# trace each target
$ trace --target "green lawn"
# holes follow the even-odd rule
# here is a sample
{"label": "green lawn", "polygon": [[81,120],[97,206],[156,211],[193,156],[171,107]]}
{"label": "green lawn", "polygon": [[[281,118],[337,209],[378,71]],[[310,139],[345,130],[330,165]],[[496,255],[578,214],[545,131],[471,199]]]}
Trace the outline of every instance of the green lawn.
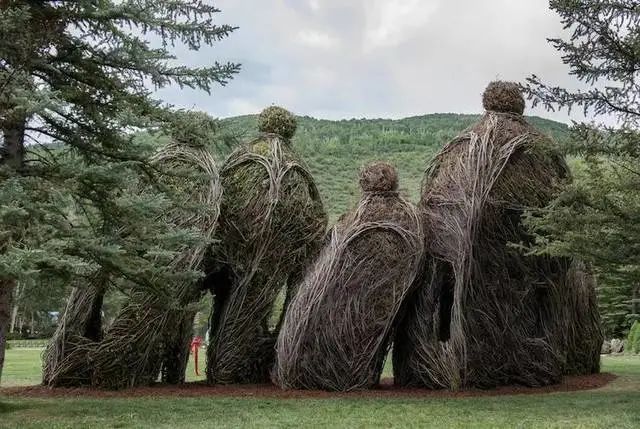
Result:
{"label": "green lawn", "polygon": [[[18,386],[39,384],[41,380],[42,357],[43,349],[39,348],[15,348],[6,351],[5,364],[2,377],[2,387]],[[193,356],[190,358],[187,371],[187,381],[203,380],[205,378],[204,373],[205,361],[204,363],[205,351],[201,350],[199,353],[199,370],[200,376],[195,376]]]}
{"label": "green lawn", "polygon": [[6,350],[5,361],[2,377],[2,387],[12,386],[29,385],[37,384],[41,382],[41,362],[42,348],[14,348]]}
{"label": "green lawn", "polygon": [[[181,427],[195,428],[224,427],[449,427],[457,428],[478,427],[526,427],[640,428],[640,357],[604,357],[602,370],[615,373],[620,377],[604,388],[585,392],[467,398],[384,399],[346,398],[324,399],[225,398],[210,397],[190,398],[155,397],[137,398],[102,398],[28,399],[0,396],[0,428],[65,428],[69,427],[158,428]],[[18,350],[9,350],[4,378],[7,384],[38,383],[40,350]]]}

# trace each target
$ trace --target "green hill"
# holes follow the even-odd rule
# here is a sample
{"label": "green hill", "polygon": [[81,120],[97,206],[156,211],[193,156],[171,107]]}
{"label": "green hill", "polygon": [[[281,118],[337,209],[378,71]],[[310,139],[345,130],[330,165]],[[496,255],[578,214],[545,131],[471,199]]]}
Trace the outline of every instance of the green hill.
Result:
{"label": "green hill", "polygon": [[[444,144],[477,120],[478,115],[433,114],[396,120],[382,119],[355,119],[335,121],[298,117],[298,129],[294,138],[294,146],[308,164],[318,184],[325,206],[329,212],[332,221],[351,207],[360,197],[357,183],[358,171],[363,164],[376,160],[387,160],[397,167],[400,177],[400,189],[414,202],[418,200],[420,185],[425,167],[433,156]],[[256,115],[229,118],[222,121],[235,134],[246,140],[257,133]],[[558,140],[566,139],[569,127],[560,123],[531,116],[530,121],[537,127]]]}

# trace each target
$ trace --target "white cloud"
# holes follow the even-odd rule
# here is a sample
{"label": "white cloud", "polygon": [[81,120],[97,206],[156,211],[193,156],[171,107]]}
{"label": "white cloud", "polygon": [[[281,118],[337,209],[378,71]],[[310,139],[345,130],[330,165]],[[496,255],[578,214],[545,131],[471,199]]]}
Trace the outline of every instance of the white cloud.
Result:
{"label": "white cloud", "polygon": [[251,114],[255,114],[260,112],[263,106],[261,106],[251,100],[239,98],[234,98],[228,101],[229,116],[234,116]]}
{"label": "white cloud", "polygon": [[298,34],[297,41],[301,44],[308,47],[314,48],[329,49],[334,47],[338,45],[338,40],[330,35],[324,32],[305,29],[306,30],[301,30]]}
{"label": "white cloud", "polygon": [[382,47],[388,47],[396,45],[417,34],[420,28],[426,26],[439,7],[439,0],[376,0],[367,2],[366,12],[367,20],[364,32],[366,50]]}
{"label": "white cloud", "polygon": [[337,84],[339,77],[333,69],[320,65],[313,67],[311,67],[303,71],[302,75],[306,81],[307,84],[316,86],[320,86],[324,88],[330,87],[333,85]]}
{"label": "white cloud", "polygon": [[[282,0],[271,2],[260,0],[217,0],[216,4],[222,11],[216,21],[241,27],[231,37],[194,55],[178,56],[202,64],[209,60],[242,62],[244,67],[238,78],[209,96],[171,90],[161,93],[167,101],[225,116],[255,112],[272,103],[280,104],[300,114],[317,114],[330,118],[359,117],[400,117],[438,112],[479,113],[481,109],[480,95],[488,82],[497,78],[522,81],[533,72],[552,84],[575,86],[558,54],[545,39],[564,34],[558,16],[549,10],[547,0],[459,0],[453,1],[431,0]],[[567,121],[567,113],[550,113],[538,108],[527,112]]]}
{"label": "white cloud", "polygon": [[309,0],[308,3],[311,10],[315,12],[319,10],[321,6],[320,1],[321,0]]}

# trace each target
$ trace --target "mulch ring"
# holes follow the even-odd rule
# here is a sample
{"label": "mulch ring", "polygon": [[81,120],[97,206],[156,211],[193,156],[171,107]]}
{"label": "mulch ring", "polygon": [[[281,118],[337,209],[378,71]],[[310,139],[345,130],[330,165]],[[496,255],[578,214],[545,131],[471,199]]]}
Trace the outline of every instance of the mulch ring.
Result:
{"label": "mulch ring", "polygon": [[0,395],[24,397],[93,397],[97,398],[148,397],[170,396],[175,397],[246,397],[291,399],[292,398],[334,398],[338,397],[363,398],[444,398],[552,393],[596,389],[604,386],[616,378],[612,373],[603,373],[584,376],[574,376],[566,377],[561,384],[536,388],[520,386],[505,386],[489,390],[472,389],[459,391],[435,390],[416,388],[400,388],[393,385],[393,379],[387,378],[375,389],[350,392],[332,392],[312,390],[283,390],[271,384],[253,385],[222,385],[210,386],[202,382],[194,382],[181,385],[157,385],[149,387],[141,387],[115,391],[103,390],[85,387],[81,388],[50,388],[42,386],[10,387],[0,389]]}

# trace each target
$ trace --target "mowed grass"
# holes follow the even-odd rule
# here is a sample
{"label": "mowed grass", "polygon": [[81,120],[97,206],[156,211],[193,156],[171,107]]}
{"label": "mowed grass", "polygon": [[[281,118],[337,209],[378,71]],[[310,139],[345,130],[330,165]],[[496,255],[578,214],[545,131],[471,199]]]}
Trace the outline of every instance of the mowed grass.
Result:
{"label": "mowed grass", "polygon": [[13,386],[30,385],[39,384],[41,381],[41,372],[42,368],[41,359],[43,349],[39,348],[14,348],[5,351],[5,361],[1,383],[1,387]]}
{"label": "mowed grass", "polygon": [[[166,397],[124,398],[21,398],[0,396],[0,428],[66,428],[70,427],[147,428],[187,427],[192,428],[231,427],[380,427],[496,428],[505,427],[537,428],[541,427],[562,428],[572,427],[585,428],[640,428],[640,357],[624,356],[603,358],[603,371],[615,373],[620,377],[604,388],[582,392],[466,398],[396,398],[388,399],[354,398],[316,399],[230,398],[207,397],[189,398]],[[40,350],[18,350],[9,350],[4,381],[8,384],[38,383],[40,376]]]}
{"label": "mowed grass", "polygon": [[[6,351],[5,361],[5,365],[2,376],[1,387],[6,387],[32,385],[40,384],[42,380],[42,359],[43,349],[39,348],[15,348]],[[193,355],[190,357],[187,370],[187,381],[205,380],[205,350],[199,350],[199,376],[195,374],[194,360]]]}

